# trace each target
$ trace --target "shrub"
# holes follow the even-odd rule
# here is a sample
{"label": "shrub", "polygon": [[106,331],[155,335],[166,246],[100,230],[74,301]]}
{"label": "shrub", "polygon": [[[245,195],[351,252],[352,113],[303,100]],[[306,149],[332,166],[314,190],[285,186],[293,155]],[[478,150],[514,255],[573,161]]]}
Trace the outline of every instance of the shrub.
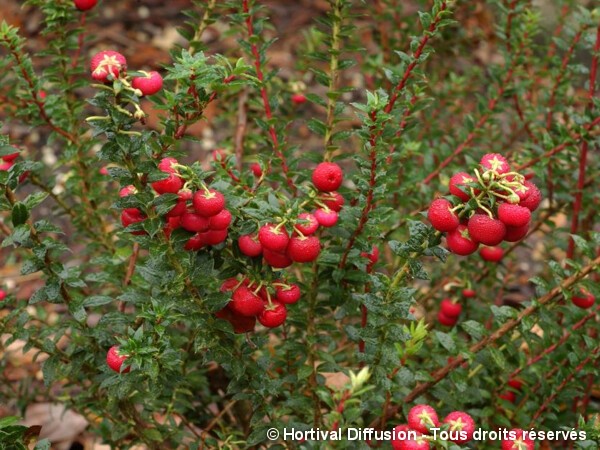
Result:
{"label": "shrub", "polygon": [[[543,439],[562,447],[597,448],[597,404],[592,397],[598,353],[598,267],[597,178],[599,174],[597,70],[600,47],[599,10],[565,1],[541,6],[519,1],[419,2],[330,0],[293,39],[271,21],[275,8],[254,0],[195,2],[178,29],[186,44],[170,48],[171,63],[142,68],[127,62],[134,51],[124,45],[90,44],[90,25],[107,3],[28,0],[25,12],[42,11],[42,50],[35,49],[26,32],[4,22],[0,25],[2,101],[5,134],[0,145],[3,258],[39,284],[9,285],[0,324],[8,336],[3,348],[18,340],[39,356],[44,381],[3,379],[2,399],[19,417],[27,405],[41,399],[60,402],[88,419],[91,430],[116,449],[143,443],[149,448],[299,448],[299,434],[287,438],[283,429],[345,431],[351,428],[386,430],[428,430],[441,421],[444,430],[566,430],[567,434]],[[336,442],[309,435],[301,448],[482,448],[498,447],[500,438],[449,441],[425,436],[411,442],[368,436]],[[11,417],[0,422],[2,448],[23,448],[34,436]],[[278,38],[287,39],[292,62],[282,71],[269,59]],[[189,132],[197,122],[214,131],[214,137]],[[201,39],[212,28],[220,38],[211,42]],[[18,130],[21,126],[40,137],[37,142]]]}

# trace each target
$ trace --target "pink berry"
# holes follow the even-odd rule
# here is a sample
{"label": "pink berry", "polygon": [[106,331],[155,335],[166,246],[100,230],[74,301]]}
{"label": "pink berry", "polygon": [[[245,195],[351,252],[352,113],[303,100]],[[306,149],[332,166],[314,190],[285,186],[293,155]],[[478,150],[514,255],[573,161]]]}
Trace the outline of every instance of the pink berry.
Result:
{"label": "pink berry", "polygon": [[163,85],[163,78],[157,71],[152,71],[141,77],[134,77],[132,81],[132,87],[141,91],[142,95],[147,96],[155,94],[161,90]]}
{"label": "pink berry", "polygon": [[92,57],[90,65],[90,69],[92,73],[92,78],[100,82],[104,82],[108,81],[108,76],[110,75],[115,78],[118,78],[120,72],[126,68],[127,63],[125,57],[121,54],[115,51],[108,50],[99,52]]}
{"label": "pink berry", "polygon": [[324,227],[333,227],[337,223],[338,219],[338,213],[332,210],[319,208],[320,209],[315,210],[314,215],[320,225]]}

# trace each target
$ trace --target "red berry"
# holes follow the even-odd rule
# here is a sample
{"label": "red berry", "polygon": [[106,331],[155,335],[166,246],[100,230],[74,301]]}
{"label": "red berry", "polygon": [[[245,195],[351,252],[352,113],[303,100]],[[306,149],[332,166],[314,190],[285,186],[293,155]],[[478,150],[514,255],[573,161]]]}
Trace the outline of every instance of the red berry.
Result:
{"label": "red berry", "polygon": [[468,231],[472,239],[485,245],[494,246],[501,243],[506,233],[506,227],[504,223],[499,220],[491,218],[486,214],[475,214],[468,220]]}
{"label": "red berry", "polygon": [[419,404],[410,409],[407,418],[409,427],[416,431],[426,434],[428,434],[430,428],[439,426],[439,420],[436,412],[434,408],[425,404]]}
{"label": "red berry", "polygon": [[203,233],[202,234],[203,238],[206,245],[214,246],[219,244],[223,242],[227,239],[228,233],[227,229],[212,229]]}
{"label": "red berry", "polygon": [[516,394],[513,392],[508,390],[499,395],[499,399],[500,398],[507,401],[511,403],[514,403],[516,400]]}
{"label": "red berry", "polygon": [[213,161],[218,162],[224,163],[227,157],[227,151],[224,149],[215,149],[212,153],[212,155]]}
{"label": "red berry", "polygon": [[442,300],[440,306],[440,310],[446,317],[453,318],[457,318],[460,314],[462,310],[462,304],[453,302],[450,298],[446,298]]}
{"label": "red berry", "polygon": [[286,250],[289,241],[289,237],[287,231],[284,226],[280,225],[279,227],[273,224],[267,223],[260,228],[258,234],[258,238],[264,249],[282,253]]}
{"label": "red berry", "polygon": [[508,242],[516,242],[524,238],[527,234],[529,230],[529,223],[525,225],[520,227],[513,227],[507,226],[507,231],[504,240]]}
{"label": "red berry", "polygon": [[121,54],[117,52],[108,50],[99,52],[92,57],[90,65],[90,69],[92,73],[92,78],[100,82],[104,82],[108,81],[108,76],[111,75],[116,79],[119,75],[120,71],[126,67],[127,63],[125,57]]}
{"label": "red berry", "polygon": [[278,327],[285,322],[287,315],[287,310],[286,306],[282,303],[277,301],[272,301],[272,305],[265,304],[264,310],[258,315],[258,321],[264,326],[270,328]]}
{"label": "red berry", "polygon": [[338,213],[332,210],[328,209],[324,209],[318,208],[314,213],[315,217],[321,226],[326,227],[333,227],[337,223],[338,219]]}
{"label": "red berry", "polygon": [[43,90],[39,90],[37,94],[40,100],[43,101],[46,99],[47,95],[47,93]]}
{"label": "red berry", "polygon": [[460,221],[457,215],[451,211],[452,205],[447,199],[439,198],[433,201],[430,206],[428,212],[428,219],[436,230],[443,232],[449,232],[454,230],[459,226]]}
{"label": "red berry", "polygon": [[584,288],[580,288],[579,293],[572,296],[572,303],[577,306],[583,309],[587,309],[591,307],[595,302],[595,296]]}
{"label": "red berry", "polygon": [[458,318],[456,317],[450,317],[445,314],[441,311],[439,311],[437,316],[438,322],[442,325],[451,327],[455,325],[457,322]]}
{"label": "red berry", "polygon": [[15,164],[12,162],[2,161],[4,162],[0,163],[0,171],[7,171]]}
{"label": "red berry", "polygon": [[510,167],[505,157],[497,153],[490,153],[483,156],[479,164],[486,169],[495,171],[499,174],[503,174],[510,171]]}
{"label": "red berry", "polygon": [[476,292],[472,289],[463,289],[462,292],[462,296],[466,298],[473,298],[476,296]]}
{"label": "red berry", "polygon": [[204,236],[204,233],[198,233],[194,235],[186,242],[185,246],[184,244],[184,249],[188,251],[198,251],[203,248],[206,244]]}
{"label": "red berry", "polygon": [[498,262],[502,260],[504,254],[504,250],[501,247],[493,246],[491,247],[482,247],[479,251],[480,256],[486,261],[491,262]]}
{"label": "red berry", "polygon": [[[475,429],[475,425],[474,421],[470,415],[461,411],[453,411],[444,418],[443,423],[449,424],[449,430],[451,433],[451,437],[449,440],[455,443],[464,444],[472,439]],[[454,438],[455,432],[461,432],[459,438]]]}
{"label": "red berry", "polygon": [[471,238],[469,234],[466,226],[461,224],[457,228],[457,229],[449,233],[446,237],[448,248],[451,252],[461,256],[465,256],[474,253],[477,249],[479,245],[476,241]]}
{"label": "red berry", "polygon": [[531,211],[527,208],[523,206],[516,204],[505,203],[501,203],[498,207],[498,217],[506,226],[515,227],[520,227],[524,226],[528,224],[531,218]]}
{"label": "red berry", "polygon": [[508,432],[512,435],[507,439],[502,441],[502,450],[535,450],[535,442],[531,439],[528,438],[526,439],[523,438],[523,429],[513,429]]}
{"label": "red berry", "polygon": [[542,195],[538,187],[533,183],[529,181],[525,181],[524,186],[528,189],[528,193],[527,197],[519,202],[519,205],[527,208],[532,212],[536,210],[539,206],[542,200]]}
{"label": "red berry", "polygon": [[250,166],[250,168],[252,172],[255,177],[259,178],[261,177],[263,173],[262,168],[259,163],[252,163]]}
{"label": "red berry", "polygon": [[287,254],[293,261],[302,263],[311,262],[317,259],[321,250],[321,246],[319,238],[315,236],[307,236],[303,237],[299,236],[294,236],[289,241],[287,248]]}
{"label": "red berry", "polygon": [[225,199],[223,194],[213,189],[209,189],[208,191],[202,190],[196,192],[193,196],[193,205],[197,213],[198,214],[205,217],[210,217],[216,215],[225,208]]}
{"label": "red berry", "polygon": [[175,164],[179,164],[177,160],[175,158],[169,157],[165,157],[159,162],[158,167],[159,170],[166,173],[177,173],[177,169],[172,166]]}
{"label": "red berry", "polygon": [[[300,299],[301,295],[300,288],[296,284],[292,284],[288,285],[278,280],[275,285],[276,295],[278,301],[285,304],[291,304],[295,303]],[[285,284],[285,286],[281,285]]]}
{"label": "red berry", "polygon": [[108,366],[114,371],[120,373],[128,373],[130,370],[130,366],[126,367],[122,372],[121,369],[124,363],[128,358],[128,355],[124,355],[119,353],[119,346],[113,346],[107,351],[106,361]]}
{"label": "red berry", "polygon": [[189,211],[185,211],[181,216],[181,225],[185,230],[193,232],[204,232],[208,230],[210,225],[209,219]]}
{"label": "red berry", "polygon": [[2,289],[0,289],[0,301],[4,301],[6,299],[7,295],[6,291],[5,291]]}
{"label": "red berry", "polygon": [[179,198],[176,203],[171,210],[167,212],[166,217],[175,217],[180,216],[186,212],[187,212],[187,200],[189,200],[188,196],[191,191],[183,190],[178,191]]}
{"label": "red berry", "polygon": [[239,284],[241,285],[237,278],[233,277],[227,279],[223,281],[220,287],[220,292],[227,292],[235,290]]}
{"label": "red berry", "polygon": [[12,162],[20,155],[19,151],[14,153],[2,156],[1,159],[5,161],[6,162]]}
{"label": "red berry", "polygon": [[163,79],[161,75],[155,71],[150,71],[152,72],[147,72],[146,76],[138,77],[134,77],[132,81],[132,87],[141,91],[142,95],[147,96],[155,94],[161,90],[163,85]]}
{"label": "red berry", "polygon": [[256,316],[247,317],[235,314],[232,314],[228,321],[233,325],[234,333],[239,334],[254,331],[256,323]]}
{"label": "red berry", "polygon": [[257,236],[253,235],[242,235],[238,240],[238,245],[242,253],[247,256],[252,257],[256,257],[262,254],[263,249],[261,244],[258,240]]}
{"label": "red berry", "polygon": [[79,10],[82,11],[87,11],[91,9],[97,4],[97,0],[74,0],[75,7]]}
{"label": "red berry", "polygon": [[129,185],[124,187],[119,191],[119,196],[123,198],[124,197],[137,193],[137,189],[133,185]]}
{"label": "red berry", "polygon": [[223,210],[209,219],[210,225],[211,230],[222,230],[228,228],[232,220],[232,215],[227,209],[223,209]]}
{"label": "red berry", "polygon": [[298,105],[301,104],[305,103],[307,100],[306,96],[302,94],[298,93],[294,94],[291,97],[292,102]]}
{"label": "red berry", "polygon": [[373,245],[373,246],[370,253],[366,252],[361,252],[361,256],[369,259],[369,262],[367,266],[368,268],[369,269],[378,262],[379,258],[379,253],[380,255],[379,249],[377,246]]}
{"label": "red berry", "polygon": [[343,178],[343,172],[338,164],[329,162],[321,162],[314,170],[312,174],[312,181],[314,185],[318,190],[326,192],[336,191],[341,185]]}
{"label": "red berry", "polygon": [[392,448],[395,450],[429,450],[430,446],[429,441],[424,438],[420,433],[417,433],[416,439],[408,439],[396,441],[392,442]]}
{"label": "red berry", "polygon": [[154,182],[151,184],[153,188],[158,194],[173,193],[178,193],[183,186],[184,182],[178,175],[174,173],[170,173],[167,178]]}
{"label": "red berry", "polygon": [[121,222],[123,227],[127,227],[135,223],[143,222],[147,217],[138,209],[134,208],[129,208],[122,211],[121,214]]}
{"label": "red berry", "polygon": [[264,308],[264,301],[250,289],[247,286],[241,285],[233,292],[232,299],[227,306],[235,313],[244,316],[255,316],[261,313]]}
{"label": "red berry", "polygon": [[163,230],[167,239],[169,239],[173,230],[174,230],[181,227],[180,218],[179,216],[172,216],[174,217],[169,217],[167,218],[167,222],[163,228]]}
{"label": "red berry", "polygon": [[295,226],[296,230],[305,235],[310,235],[314,233],[318,229],[319,225],[318,221],[314,215],[309,213],[301,213],[298,217],[298,221]]}
{"label": "red berry", "polygon": [[465,172],[459,172],[451,177],[449,184],[449,189],[451,194],[466,202],[471,198],[471,195],[466,193],[461,190],[461,187],[470,193],[470,188],[466,186],[466,184],[476,182],[475,178]]}
{"label": "red berry", "polygon": [[284,268],[290,266],[293,262],[291,258],[287,254],[273,251],[263,247],[263,256],[267,264],[275,268]]}
{"label": "red berry", "polygon": [[321,199],[326,206],[331,209],[337,212],[340,212],[342,208],[345,203],[344,197],[336,191],[332,191],[321,196]]}
{"label": "red berry", "polygon": [[521,380],[517,379],[511,379],[508,381],[508,385],[516,390],[520,391],[522,387],[523,383]]}
{"label": "red berry", "polygon": [[109,175],[108,168],[105,166],[104,166],[99,169],[99,173],[102,175]]}

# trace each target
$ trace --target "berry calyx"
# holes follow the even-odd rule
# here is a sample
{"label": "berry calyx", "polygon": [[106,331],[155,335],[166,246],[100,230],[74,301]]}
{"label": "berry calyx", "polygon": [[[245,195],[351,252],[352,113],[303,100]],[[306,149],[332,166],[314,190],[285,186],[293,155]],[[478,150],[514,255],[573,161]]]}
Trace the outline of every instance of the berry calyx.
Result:
{"label": "berry calyx", "polygon": [[314,215],[320,225],[324,227],[333,227],[337,223],[338,219],[338,213],[330,209],[324,209],[318,208],[320,209],[315,210]]}
{"label": "berry calyx", "polygon": [[285,322],[287,315],[287,310],[286,306],[282,303],[277,301],[273,301],[271,305],[266,304],[263,311],[258,315],[258,320],[262,325],[266,327],[271,328],[277,327],[281,325]]}
{"label": "berry calyx", "polygon": [[91,9],[97,4],[97,0],[74,0],[75,7],[79,10],[82,11],[87,11]]}
{"label": "berry calyx", "polygon": [[580,308],[585,309],[589,309],[595,302],[595,296],[584,288],[580,288],[579,293],[572,296],[572,303]]}
{"label": "berry calyx", "polygon": [[324,192],[336,191],[341,185],[343,178],[343,172],[338,164],[329,162],[321,162],[314,170],[312,174],[312,182],[317,189]]}
{"label": "berry calyx", "polygon": [[[455,411],[450,413],[444,418],[443,423],[449,424],[449,430],[451,433],[451,437],[449,440],[456,443],[463,444],[471,440],[475,430],[475,423],[470,415],[462,411]],[[462,432],[458,438],[452,438],[454,437],[452,432]]]}
{"label": "berry calyx", "polygon": [[439,426],[439,420],[436,412],[434,408],[426,404],[419,404],[410,409],[407,418],[408,426],[414,430],[425,434],[429,433],[430,428]]}
{"label": "berry calyx", "polygon": [[491,247],[482,247],[479,251],[480,256],[486,261],[491,262],[497,262],[501,261],[504,255],[504,251],[501,247],[493,246]]}
{"label": "berry calyx", "polygon": [[273,224],[267,223],[260,228],[258,234],[258,238],[263,247],[274,252],[284,252],[288,246],[289,238],[287,231],[283,226],[277,226]]}
{"label": "berry calyx", "polygon": [[233,292],[232,299],[228,304],[228,307],[235,313],[246,317],[255,316],[261,313],[264,308],[264,301],[250,289],[247,286],[241,285]]}
{"label": "berry calyx", "polygon": [[502,221],[492,218],[485,214],[475,214],[468,220],[468,231],[472,239],[485,245],[494,246],[502,242],[506,233],[506,226]]}
{"label": "berry calyx", "polygon": [[484,155],[480,161],[480,165],[485,169],[494,171],[499,174],[509,173],[510,167],[505,157],[497,153],[490,153]]}
{"label": "berry calyx", "polygon": [[509,439],[503,440],[501,446],[502,450],[535,450],[535,442],[531,439],[523,439],[523,430],[518,428],[508,431],[513,437],[514,435],[514,439],[509,437]]}
{"label": "berry calyx", "polygon": [[108,79],[109,75],[116,79],[121,71],[126,68],[127,63],[125,58],[122,54],[115,51],[107,50],[96,53],[92,58],[90,64],[90,69],[92,73],[92,78],[103,83],[109,80]]}
{"label": "berry calyx", "polygon": [[467,226],[461,224],[453,231],[447,234],[446,238],[448,249],[453,253],[463,256],[469,255],[473,253],[478,249],[479,243],[473,239],[472,239],[467,230]]}
{"label": "berry calyx", "polygon": [[122,370],[122,367],[124,363],[128,358],[129,355],[119,353],[119,346],[113,346],[107,351],[106,361],[108,366],[114,371],[118,373],[128,373],[130,370],[130,366],[128,366]]}
{"label": "berry calyx", "polygon": [[289,241],[287,248],[287,254],[293,261],[302,263],[311,262],[317,259],[321,250],[321,246],[319,238],[315,236],[294,236]]}
{"label": "berry calyx", "polygon": [[[465,172],[459,172],[451,177],[449,184],[449,190],[451,194],[457,197],[464,202],[468,201],[472,197],[467,192],[469,192],[469,188],[466,184],[472,183],[476,181],[474,177]],[[464,193],[463,189],[468,191]]]}
{"label": "berry calyx", "polygon": [[438,198],[432,202],[429,208],[427,218],[435,229],[441,232],[449,232],[455,230],[460,223],[460,220],[456,214],[451,210],[453,206],[449,201],[443,198]]}
{"label": "berry calyx", "polygon": [[221,212],[225,207],[226,200],[223,194],[213,189],[206,190],[201,190],[196,192],[193,196],[192,200],[194,208],[198,214],[204,217],[211,217]]}
{"label": "berry calyx", "polygon": [[140,90],[143,96],[153,95],[160,91],[163,85],[163,78],[159,73],[155,71],[145,72],[145,75],[140,77],[134,77],[132,81],[132,88]]}

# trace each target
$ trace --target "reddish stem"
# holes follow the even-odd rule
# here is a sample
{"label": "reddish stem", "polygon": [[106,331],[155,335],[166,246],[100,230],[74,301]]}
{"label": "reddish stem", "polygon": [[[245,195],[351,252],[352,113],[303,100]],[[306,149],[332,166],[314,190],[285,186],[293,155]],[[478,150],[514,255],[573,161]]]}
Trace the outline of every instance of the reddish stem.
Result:
{"label": "reddish stem", "polygon": [[[370,130],[369,144],[371,148],[369,159],[371,163],[370,171],[369,188],[367,192],[366,201],[361,213],[359,224],[348,241],[348,243],[339,263],[339,268],[343,269],[346,265],[348,256],[358,237],[362,232],[368,220],[370,212],[373,206],[374,192],[376,185],[377,155],[377,139],[381,136],[383,129],[378,129],[373,125]],[[412,62],[406,68],[402,78],[395,87],[383,111],[387,114],[391,112],[397,100],[399,95],[405,87],[414,69],[418,63],[421,55],[432,34],[436,29],[441,19],[441,14],[446,10],[447,4],[443,2],[439,11],[427,30],[414,53]],[[370,115],[372,121],[375,122],[377,117],[376,111],[373,111]]]}
{"label": "reddish stem", "polygon": [[[588,149],[588,140],[583,140],[581,148],[581,152],[579,162],[579,170],[577,188],[574,199],[573,210],[571,225],[571,234],[576,234],[578,229],[579,221],[579,215],[581,211],[583,196],[583,190],[585,182],[585,178]],[[591,62],[589,83],[588,100],[589,100],[587,108],[591,110],[596,89],[596,80],[598,69],[598,55],[600,52],[600,26],[598,26],[596,32],[596,41]],[[572,259],[574,252],[574,240],[570,237],[566,257]]]}
{"label": "reddish stem", "polygon": [[[268,96],[264,83],[264,76],[262,71],[260,54],[256,44],[251,42],[251,51],[254,58],[254,64],[257,78],[261,83],[260,92],[267,122],[273,118]],[[295,197],[297,189],[289,173],[289,168],[284,155],[280,148],[280,144],[275,127],[271,124],[269,127],[269,134],[271,138],[274,153],[281,161],[282,169],[286,178],[287,185]],[[243,11],[246,16],[246,25],[250,42],[253,40],[254,35],[253,19],[250,13],[249,4],[249,0],[242,0]],[[265,172],[270,172],[271,168],[270,162]]]}

